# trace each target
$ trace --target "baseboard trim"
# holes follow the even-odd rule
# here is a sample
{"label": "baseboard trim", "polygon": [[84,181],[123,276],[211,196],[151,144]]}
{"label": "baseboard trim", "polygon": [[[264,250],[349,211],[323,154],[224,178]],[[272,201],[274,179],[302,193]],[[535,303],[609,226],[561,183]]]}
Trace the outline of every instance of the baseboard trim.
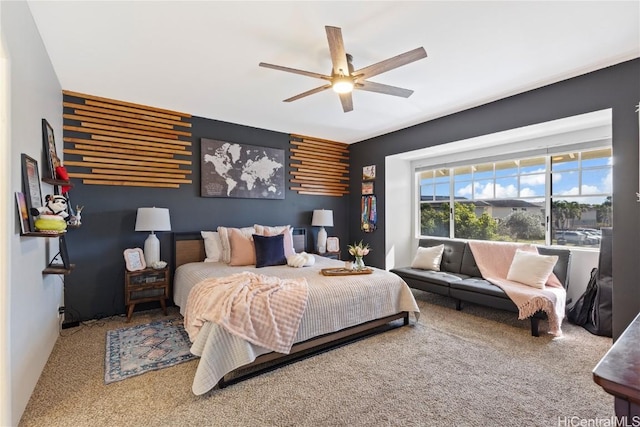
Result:
{"label": "baseboard trim", "polygon": [[66,329],[79,326],[80,322],[78,321],[73,321],[69,322],[66,322],[62,323],[62,329]]}

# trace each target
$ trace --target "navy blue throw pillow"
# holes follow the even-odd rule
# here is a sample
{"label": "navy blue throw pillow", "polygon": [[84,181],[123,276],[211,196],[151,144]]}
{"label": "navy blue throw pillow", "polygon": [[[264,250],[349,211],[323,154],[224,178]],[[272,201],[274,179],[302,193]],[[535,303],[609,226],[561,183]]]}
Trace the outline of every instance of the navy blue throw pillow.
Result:
{"label": "navy blue throw pillow", "polygon": [[282,234],[271,236],[265,236],[253,234],[256,258],[256,267],[258,268],[277,265],[286,265],[287,261],[284,252],[284,235]]}

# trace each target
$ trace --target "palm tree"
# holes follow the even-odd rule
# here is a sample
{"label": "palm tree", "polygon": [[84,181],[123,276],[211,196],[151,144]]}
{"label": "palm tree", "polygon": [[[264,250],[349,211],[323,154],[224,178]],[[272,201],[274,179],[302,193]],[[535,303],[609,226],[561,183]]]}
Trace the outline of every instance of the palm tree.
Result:
{"label": "palm tree", "polygon": [[600,205],[596,209],[596,220],[598,224],[602,227],[610,227],[612,223],[612,196],[607,196],[605,201]]}
{"label": "palm tree", "polygon": [[552,201],[552,212],[555,229],[567,229],[572,228],[574,219],[580,219],[583,212],[587,210],[586,205],[582,205],[577,202],[569,202],[565,200],[559,200],[557,201]]}
{"label": "palm tree", "polygon": [[571,228],[574,228],[573,225],[574,220],[578,219],[582,219],[581,218],[582,213],[586,211],[587,209],[586,205],[579,204],[578,202],[569,202],[569,210],[568,214],[570,222]]}
{"label": "palm tree", "polygon": [[555,226],[554,229],[566,229],[568,224],[569,212],[569,206],[567,201],[563,200],[556,201],[554,199],[552,202],[552,214],[553,222]]}

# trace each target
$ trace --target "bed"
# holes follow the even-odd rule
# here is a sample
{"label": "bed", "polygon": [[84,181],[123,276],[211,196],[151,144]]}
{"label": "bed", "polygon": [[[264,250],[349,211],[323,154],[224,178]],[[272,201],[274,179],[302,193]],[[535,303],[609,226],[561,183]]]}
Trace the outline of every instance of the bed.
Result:
{"label": "bed", "polygon": [[337,276],[326,276],[321,273],[321,269],[343,267],[344,262],[315,255],[315,264],[309,267],[295,268],[286,265],[257,268],[253,266],[232,267],[223,262],[202,262],[205,258],[204,242],[199,233],[174,233],[174,259],[173,298],[183,317],[190,290],[198,283],[210,277],[226,277],[244,270],[284,279],[302,277],[307,279],[309,291],[308,301],[292,348],[288,355],[272,352],[233,335],[215,323],[206,322],[192,344],[191,352],[200,357],[192,388],[193,392],[198,395],[203,394],[214,388],[221,388],[290,362],[370,334],[409,324],[409,313],[419,316],[417,304],[407,284],[398,276],[387,271],[374,268],[372,274]]}

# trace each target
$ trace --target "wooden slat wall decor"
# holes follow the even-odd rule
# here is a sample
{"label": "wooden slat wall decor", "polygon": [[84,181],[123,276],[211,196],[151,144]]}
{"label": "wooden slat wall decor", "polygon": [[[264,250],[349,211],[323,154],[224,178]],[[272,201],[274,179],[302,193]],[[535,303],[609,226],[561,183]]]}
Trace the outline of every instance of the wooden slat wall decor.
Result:
{"label": "wooden slat wall decor", "polygon": [[182,184],[191,184],[191,115],[178,112],[63,90],[63,109],[64,153],[69,156],[64,163],[71,178],[82,179],[83,184],[148,187],[178,188]]}
{"label": "wooden slat wall decor", "polygon": [[294,185],[289,188],[296,191],[300,194],[312,195],[341,196],[349,193],[349,157],[348,144],[305,136],[292,134],[290,138],[291,148],[290,178],[289,182]]}

